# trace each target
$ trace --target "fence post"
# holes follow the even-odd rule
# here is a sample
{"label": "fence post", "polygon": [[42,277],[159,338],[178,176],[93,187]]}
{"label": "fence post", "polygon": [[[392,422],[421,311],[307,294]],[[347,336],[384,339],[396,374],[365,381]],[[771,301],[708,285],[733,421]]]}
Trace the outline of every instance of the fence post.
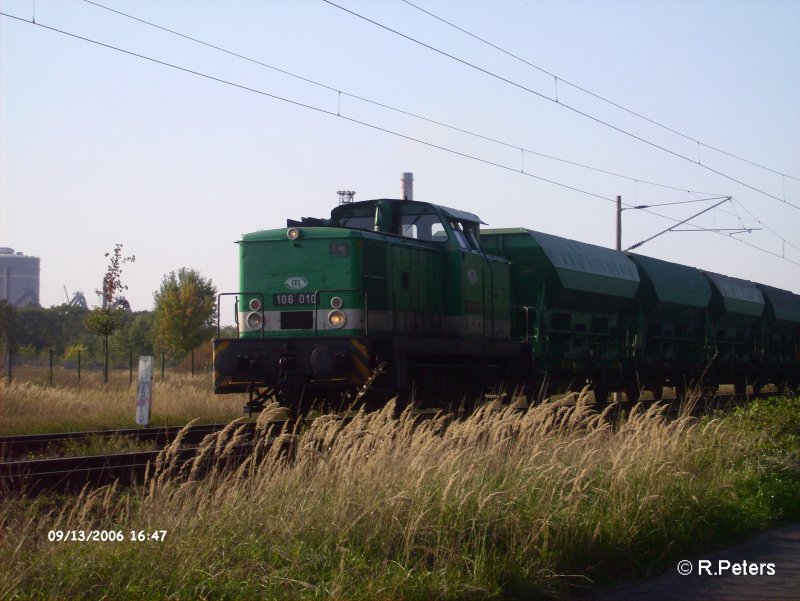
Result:
{"label": "fence post", "polygon": [[8,367],[7,372],[8,382],[11,383],[12,379],[12,374],[13,356],[13,352],[9,347],[8,356]]}
{"label": "fence post", "polygon": [[129,385],[133,384],[132,383],[133,360],[133,357],[132,350],[129,350]]}
{"label": "fence post", "polygon": [[49,385],[52,386],[53,384],[53,351],[52,346],[49,350]]}
{"label": "fence post", "polygon": [[109,353],[108,336],[107,333],[104,337],[103,349],[104,357],[103,370],[103,374],[104,384],[108,384],[109,372]]}

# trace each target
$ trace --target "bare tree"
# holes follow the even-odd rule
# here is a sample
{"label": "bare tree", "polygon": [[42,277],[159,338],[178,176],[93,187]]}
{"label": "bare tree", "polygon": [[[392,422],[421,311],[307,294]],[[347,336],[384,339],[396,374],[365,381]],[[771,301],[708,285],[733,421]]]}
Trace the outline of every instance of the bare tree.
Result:
{"label": "bare tree", "polygon": [[122,318],[127,301],[119,294],[128,287],[121,282],[122,266],[126,263],[135,261],[135,255],[123,256],[122,251],[123,244],[116,243],[112,253],[105,253],[105,257],[110,257],[109,266],[103,280],[103,289],[95,292],[102,296],[102,306],[94,308],[87,316],[85,320],[86,327],[92,332],[103,336],[103,352],[104,362],[103,371],[104,383],[108,383],[109,359],[109,344],[108,339],[120,326],[123,322]]}

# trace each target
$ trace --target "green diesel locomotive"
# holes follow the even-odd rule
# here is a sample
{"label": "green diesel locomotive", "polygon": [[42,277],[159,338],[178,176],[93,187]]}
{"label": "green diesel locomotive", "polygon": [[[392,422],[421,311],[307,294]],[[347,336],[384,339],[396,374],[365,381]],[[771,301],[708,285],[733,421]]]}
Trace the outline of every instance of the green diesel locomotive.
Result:
{"label": "green diesel locomotive", "polygon": [[288,222],[288,228],[246,234],[240,242],[241,277],[237,303],[239,338],[214,340],[215,391],[219,393],[246,392],[250,395],[249,409],[254,410],[273,394],[296,409],[315,401],[336,402],[344,392],[360,387],[381,362],[387,369],[375,383],[374,390],[405,391],[413,386],[440,394],[466,392],[478,379],[497,382],[520,365],[525,348],[511,339],[509,261],[486,253],[480,245],[480,219],[473,214],[428,203],[405,200],[383,199],[343,204],[333,210],[328,220],[308,218]]}
{"label": "green diesel locomotive", "polygon": [[601,404],[611,391],[624,391],[631,401],[647,388],[659,399],[664,386],[674,386],[679,396],[690,382],[733,383],[737,390],[770,382],[795,388],[800,380],[800,296],[791,292],[524,229],[481,230],[481,220],[474,214],[415,200],[380,199],[339,204],[327,219],[288,220],[287,228],[246,234],[240,242],[240,291],[234,292],[239,338],[213,340],[215,393],[248,393],[247,411],[258,411],[270,396],[299,412],[316,402],[336,405],[370,380],[372,398],[413,397],[436,403],[468,402],[492,386],[507,385],[530,397],[591,383]]}

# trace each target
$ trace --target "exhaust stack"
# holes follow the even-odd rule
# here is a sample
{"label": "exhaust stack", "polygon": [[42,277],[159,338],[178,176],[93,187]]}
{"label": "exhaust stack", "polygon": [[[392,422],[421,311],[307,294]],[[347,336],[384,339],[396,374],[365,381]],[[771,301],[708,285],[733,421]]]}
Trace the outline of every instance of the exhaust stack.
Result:
{"label": "exhaust stack", "polygon": [[409,172],[404,172],[402,175],[402,196],[403,200],[413,200],[413,173]]}

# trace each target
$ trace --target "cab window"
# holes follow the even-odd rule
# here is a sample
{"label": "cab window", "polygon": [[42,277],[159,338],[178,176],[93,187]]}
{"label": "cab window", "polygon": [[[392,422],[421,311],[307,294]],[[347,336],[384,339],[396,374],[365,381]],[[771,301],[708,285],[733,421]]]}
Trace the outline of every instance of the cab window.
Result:
{"label": "cab window", "polygon": [[467,251],[479,251],[478,244],[473,232],[467,227],[466,229],[460,221],[451,221],[450,223],[455,237],[462,250]]}
{"label": "cab window", "polygon": [[431,213],[417,213],[415,214],[405,214],[401,216],[401,234],[406,237],[423,241],[446,242],[447,238],[446,231],[438,215]]}

